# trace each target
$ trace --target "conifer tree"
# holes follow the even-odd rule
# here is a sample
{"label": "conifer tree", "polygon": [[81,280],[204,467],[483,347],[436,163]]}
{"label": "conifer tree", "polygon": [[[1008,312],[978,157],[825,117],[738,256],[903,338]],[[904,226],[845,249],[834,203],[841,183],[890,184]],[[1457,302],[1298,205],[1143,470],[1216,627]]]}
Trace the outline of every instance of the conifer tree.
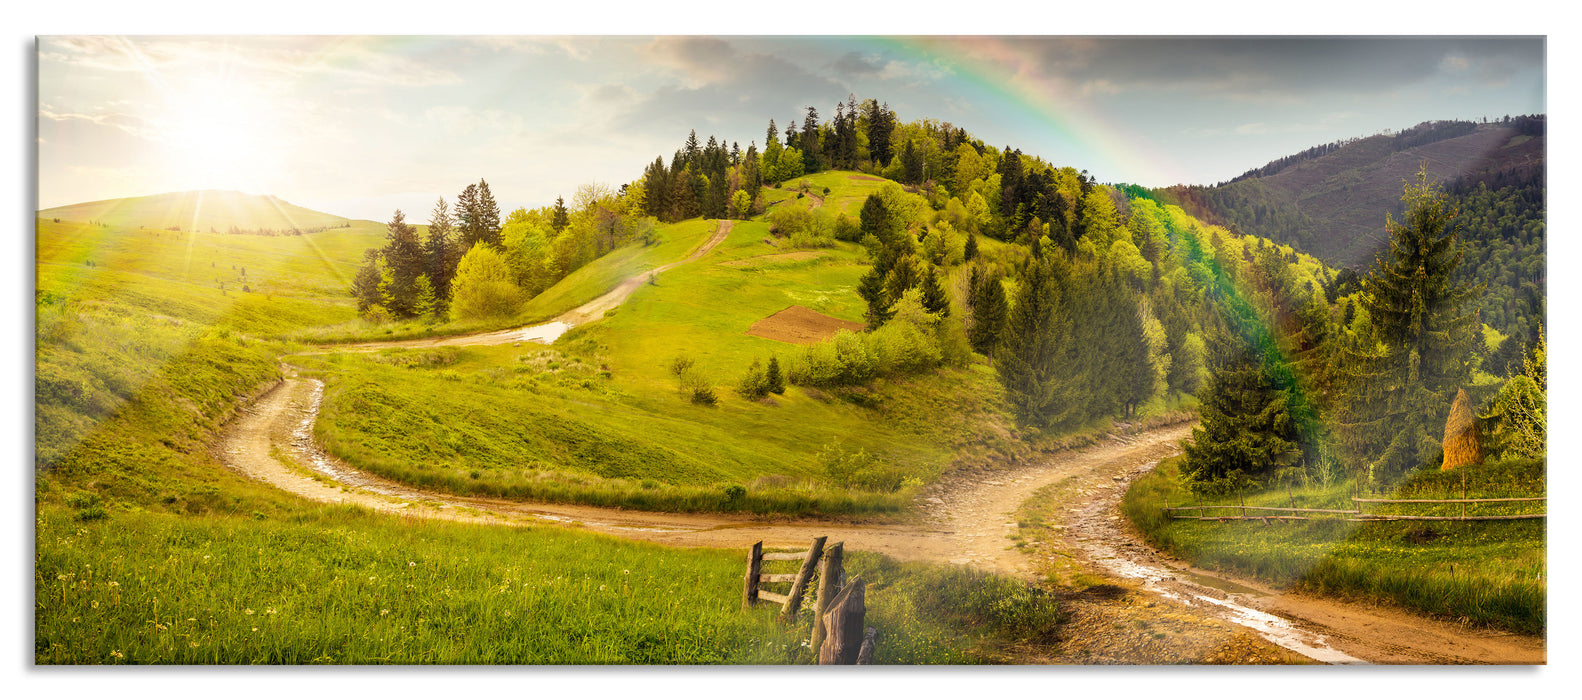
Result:
{"label": "conifer tree", "polygon": [[804,172],[809,173],[814,173],[822,170],[819,156],[821,149],[819,135],[818,111],[816,107],[808,106],[803,124],[801,144],[801,149],[803,154]]}
{"label": "conifer tree", "polygon": [[974,322],[969,335],[969,341],[975,351],[992,357],[1004,334],[1008,320],[1009,310],[1003,286],[998,276],[989,275],[983,278],[977,287],[977,291],[972,303]]}
{"label": "conifer tree", "polygon": [[931,264],[927,264],[926,269],[918,283],[918,287],[921,292],[921,301],[926,311],[944,317],[950,315],[950,307],[949,298],[944,288],[940,282],[938,268]]}
{"label": "conifer tree", "polygon": [[415,313],[417,278],[425,273],[426,263],[423,247],[414,228],[406,223],[402,212],[397,208],[387,226],[387,242],[382,254],[391,279],[385,290],[387,310],[393,315],[402,318],[412,317]]}
{"label": "conifer tree", "polygon": [[568,210],[564,204],[563,196],[557,196],[551,219],[551,227],[556,234],[563,231],[570,223]]}
{"label": "conifer tree", "polygon": [[1047,428],[1057,419],[1060,382],[1056,373],[1064,370],[1058,363],[1062,335],[1059,293],[1050,257],[1029,260],[1023,272],[1014,305],[1010,312],[1003,343],[994,357],[994,366],[1020,424]]}
{"label": "conifer tree", "polygon": [[452,225],[448,207],[444,199],[440,198],[431,214],[427,238],[424,243],[425,269],[435,297],[435,311],[437,315],[443,315],[447,308],[450,294],[450,284],[459,256],[454,255],[454,247],[451,233]]}
{"label": "conifer tree", "polygon": [[784,394],[786,388],[784,378],[778,362],[777,357],[772,355],[769,361],[766,371],[766,382],[769,392],[778,395]]}
{"label": "conifer tree", "polygon": [[1346,375],[1337,426],[1342,448],[1351,464],[1366,465],[1372,478],[1390,477],[1434,458],[1439,449],[1445,417],[1457,390],[1469,382],[1473,342],[1480,337],[1475,313],[1463,310],[1481,289],[1458,284],[1452,279],[1462,255],[1456,246],[1457,229],[1439,186],[1429,182],[1425,170],[1419,172],[1416,185],[1407,185],[1402,201],[1406,209],[1402,223],[1386,217],[1391,247],[1367,275],[1359,301],[1369,317],[1370,337],[1347,348],[1340,366]]}
{"label": "conifer tree", "polygon": [[499,206],[495,200],[486,181],[480,180],[478,187],[477,212],[477,221],[478,239],[499,249],[500,243],[501,219]]}
{"label": "conifer tree", "polygon": [[1234,331],[1216,336],[1212,376],[1208,387],[1199,396],[1200,426],[1193,429],[1193,440],[1184,444],[1186,459],[1183,472],[1195,492],[1224,492],[1256,483],[1280,467],[1291,463],[1297,455],[1296,430],[1288,411],[1288,397],[1277,385],[1269,369],[1269,363],[1258,348]]}
{"label": "conifer tree", "polygon": [[479,240],[479,224],[478,193],[476,184],[469,184],[457,197],[454,212],[456,220],[456,236],[458,245],[464,253],[475,243]]}

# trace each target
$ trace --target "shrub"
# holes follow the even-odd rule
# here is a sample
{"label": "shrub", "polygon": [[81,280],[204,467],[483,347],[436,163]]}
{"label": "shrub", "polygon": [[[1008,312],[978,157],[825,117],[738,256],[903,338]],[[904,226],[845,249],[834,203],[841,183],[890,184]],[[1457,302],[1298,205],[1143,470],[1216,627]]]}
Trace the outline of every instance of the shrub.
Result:
{"label": "shrub", "polygon": [[755,358],[749,367],[739,379],[736,386],[736,391],[745,398],[752,399],[760,399],[766,396],[770,391],[770,384],[768,375],[759,360]]}
{"label": "shrub", "polygon": [[849,452],[839,441],[832,441],[820,451],[817,458],[826,473],[833,482],[843,487],[889,493],[898,490],[905,482],[905,474],[897,467],[883,463],[874,455],[861,448]]}

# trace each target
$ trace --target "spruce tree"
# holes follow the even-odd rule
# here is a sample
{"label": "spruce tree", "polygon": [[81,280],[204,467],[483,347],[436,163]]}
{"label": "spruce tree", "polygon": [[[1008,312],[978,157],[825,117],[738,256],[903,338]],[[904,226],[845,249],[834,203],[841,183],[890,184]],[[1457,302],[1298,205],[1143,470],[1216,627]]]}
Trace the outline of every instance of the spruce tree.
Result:
{"label": "spruce tree", "polygon": [[1059,292],[1050,258],[1029,260],[1024,269],[1014,305],[1010,312],[1003,343],[994,357],[994,365],[1019,424],[1047,428],[1058,419],[1059,380],[1056,375],[1065,369],[1058,364],[1062,336]]}
{"label": "spruce tree", "polygon": [[469,184],[457,197],[454,212],[456,222],[457,244],[463,253],[470,250],[471,246],[480,240],[478,198],[477,185]]}
{"label": "spruce tree", "polygon": [[924,307],[928,312],[938,314],[942,317],[949,316],[950,308],[949,298],[940,281],[938,268],[931,264],[926,264],[927,268],[918,284],[921,294],[921,301]]}
{"label": "spruce tree", "polygon": [[387,242],[382,252],[391,280],[386,290],[388,310],[397,317],[405,318],[415,315],[416,293],[416,279],[425,273],[426,263],[423,246],[414,228],[406,223],[402,212],[397,208],[387,226]]}
{"label": "spruce tree", "polygon": [[569,214],[564,204],[562,196],[557,196],[556,204],[553,209],[551,220],[551,227],[556,234],[562,231],[569,225]]}
{"label": "spruce tree", "polygon": [[450,214],[445,200],[440,198],[431,214],[427,238],[424,244],[425,270],[434,292],[436,315],[443,315],[447,309],[450,295],[450,284],[459,256],[453,256],[454,247],[451,232],[452,227]]}
{"label": "spruce tree", "polygon": [[973,302],[974,323],[969,336],[969,341],[975,351],[992,357],[1005,332],[1009,311],[1003,285],[998,276],[991,275],[985,277],[979,285],[976,297]]}
{"label": "spruce tree", "polygon": [[1407,185],[1402,201],[1406,209],[1402,223],[1386,217],[1391,246],[1366,276],[1359,302],[1368,314],[1370,335],[1347,349],[1339,365],[1344,375],[1337,429],[1348,462],[1369,469],[1369,477],[1390,477],[1434,459],[1440,449],[1444,420],[1456,392],[1470,381],[1470,362],[1474,341],[1480,337],[1475,312],[1464,310],[1482,287],[1470,288],[1452,279],[1462,256],[1456,244],[1455,212],[1446,208],[1443,193],[1421,170],[1415,185]]}
{"label": "spruce tree", "polygon": [[784,394],[786,388],[783,374],[782,373],[776,356],[772,355],[767,367],[766,374],[766,382],[769,392],[779,395]]}
{"label": "spruce tree", "polygon": [[1277,387],[1266,359],[1257,347],[1235,333],[1219,333],[1216,338],[1211,380],[1206,390],[1199,394],[1200,425],[1193,430],[1193,440],[1184,444],[1186,456],[1183,472],[1195,492],[1223,492],[1254,484],[1270,475],[1275,470],[1292,462],[1297,454],[1296,430],[1287,408],[1288,396]]}
{"label": "spruce tree", "polygon": [[964,247],[964,262],[971,262],[977,258],[979,250],[976,234],[974,233],[969,235]]}
{"label": "spruce tree", "polygon": [[490,244],[498,249],[501,244],[500,238],[501,226],[500,209],[494,198],[486,181],[480,180],[477,191],[478,195],[477,203],[478,217],[477,224],[479,240]]}

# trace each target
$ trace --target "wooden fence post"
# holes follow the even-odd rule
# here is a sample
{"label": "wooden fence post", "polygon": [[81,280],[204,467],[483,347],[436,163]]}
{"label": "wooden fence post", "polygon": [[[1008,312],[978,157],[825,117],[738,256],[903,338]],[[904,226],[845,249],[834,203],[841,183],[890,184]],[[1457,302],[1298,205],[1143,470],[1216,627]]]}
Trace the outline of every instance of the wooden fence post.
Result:
{"label": "wooden fence post", "polygon": [[814,620],[810,643],[810,647],[817,653],[826,634],[823,617],[838,590],[837,583],[843,572],[843,542],[837,542],[828,549],[818,567],[818,585],[814,607]]}
{"label": "wooden fence post", "polygon": [[762,560],[762,540],[750,547],[748,564],[745,576],[743,599],[743,609],[750,609],[758,600]]}
{"label": "wooden fence post", "polygon": [[1468,495],[1466,480],[1466,473],[1464,469],[1462,472],[1462,498],[1463,502],[1461,505],[1461,517],[1465,519],[1467,506],[1466,502]]}
{"label": "wooden fence post", "polygon": [[782,610],[782,616],[788,618],[794,618],[799,611],[807,583],[814,572],[816,566],[821,557],[826,537],[821,536],[813,539],[808,555],[804,560],[795,580],[791,591]]}
{"label": "wooden fence post", "polygon": [[824,619],[827,635],[818,651],[819,665],[854,665],[861,650],[863,637],[865,610],[864,596],[865,584],[858,575],[841,592],[824,615]]}
{"label": "wooden fence post", "polygon": [[876,629],[872,627],[868,627],[865,631],[863,641],[856,659],[856,665],[871,665],[875,648],[876,633]]}

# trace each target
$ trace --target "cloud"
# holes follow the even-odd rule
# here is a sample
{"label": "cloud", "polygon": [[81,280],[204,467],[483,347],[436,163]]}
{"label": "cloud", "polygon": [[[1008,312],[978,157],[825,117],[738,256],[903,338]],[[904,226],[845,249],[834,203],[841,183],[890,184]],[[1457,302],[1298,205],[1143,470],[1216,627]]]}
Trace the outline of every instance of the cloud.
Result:
{"label": "cloud", "polygon": [[871,58],[856,51],[850,51],[840,56],[832,65],[833,70],[840,75],[850,78],[871,76],[879,73],[883,65],[877,58]]}
{"label": "cloud", "polygon": [[663,69],[660,74],[644,78],[651,88],[631,90],[636,97],[623,109],[612,109],[610,123],[615,129],[653,135],[666,134],[679,140],[689,130],[704,124],[741,132],[723,134],[729,140],[761,134],[763,126],[756,126],[771,117],[802,119],[806,105],[829,109],[848,92],[843,86],[778,54],[765,51],[744,51],[727,41],[711,37],[661,37],[642,49],[641,53]]}
{"label": "cloud", "polygon": [[222,37],[163,38],[153,37],[69,36],[39,38],[40,61],[111,72],[139,72],[158,82],[170,76],[192,73],[213,73],[251,81],[260,86],[278,83],[290,84],[306,76],[330,77],[354,85],[390,85],[413,86],[453,84],[461,80],[455,73],[378,46],[379,39],[311,37],[247,37],[241,40]]}
{"label": "cloud", "polygon": [[969,58],[1011,78],[1044,83],[1091,96],[1112,96],[1133,93],[1185,93],[1200,97],[1267,103],[1294,103],[1333,93],[1369,95],[1385,94],[1450,72],[1469,71],[1485,81],[1507,79],[1524,70],[1543,69],[1543,41],[1533,38],[1350,37],[1330,38],[1274,37],[1084,38],[1080,39],[1005,37],[964,41],[957,48]]}
{"label": "cloud", "polygon": [[49,106],[40,106],[39,115],[41,119],[58,122],[81,121],[116,129],[135,137],[153,140],[156,136],[157,130],[146,120],[135,115],[117,112],[95,114],[65,113],[52,111]]}

